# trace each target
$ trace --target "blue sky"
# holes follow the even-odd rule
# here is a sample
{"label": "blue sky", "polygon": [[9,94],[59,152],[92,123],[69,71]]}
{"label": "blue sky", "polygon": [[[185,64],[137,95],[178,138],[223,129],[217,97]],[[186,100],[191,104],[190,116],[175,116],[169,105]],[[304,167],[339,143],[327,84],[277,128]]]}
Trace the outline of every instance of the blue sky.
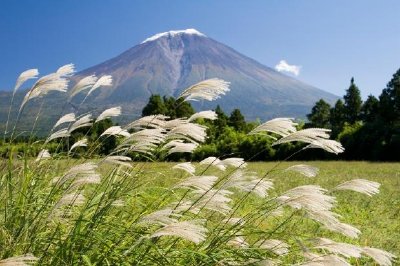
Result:
{"label": "blue sky", "polygon": [[64,1],[42,0],[1,0],[0,12],[0,89],[11,89],[19,73],[28,68],[38,68],[42,75],[55,70],[58,66],[72,62],[81,70],[115,56],[156,33],[171,30],[195,28],[205,34],[268,66],[273,67],[283,60],[292,65],[301,66],[298,79],[317,87],[341,96],[348,87],[352,76],[361,90],[364,98],[369,94],[378,96],[395,71],[400,67],[400,1],[337,0],[333,1],[299,0],[295,1],[275,0],[254,0],[250,1],[228,0],[181,1],[87,0],[68,0]]}

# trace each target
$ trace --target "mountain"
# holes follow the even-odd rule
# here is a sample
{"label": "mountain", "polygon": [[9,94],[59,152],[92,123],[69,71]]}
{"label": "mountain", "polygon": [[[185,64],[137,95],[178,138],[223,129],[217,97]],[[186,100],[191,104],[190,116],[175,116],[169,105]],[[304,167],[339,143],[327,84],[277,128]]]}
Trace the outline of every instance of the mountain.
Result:
{"label": "mountain", "polygon": [[303,117],[308,113],[315,102],[322,98],[332,103],[338,97],[329,93],[282,74],[243,55],[231,48],[208,37],[194,29],[180,31],[173,31],[157,34],[145,40],[141,43],[114,58],[80,72],[76,76],[81,77],[93,74],[100,75],[112,75],[114,80],[113,85],[110,89],[103,89],[90,100],[93,102],[114,105],[119,104],[138,115],[151,94],[155,94],[177,96],[184,89],[202,80],[216,77],[231,82],[231,91],[216,102],[193,103],[197,109],[203,109],[215,107],[218,103],[227,113],[238,107],[248,119],[260,118],[264,119],[281,116]]}
{"label": "mountain", "polygon": [[[113,86],[97,90],[88,97],[87,104],[80,110],[103,110],[109,107],[121,105],[124,113],[123,120],[128,120],[140,116],[142,108],[147,102],[150,95],[155,94],[176,96],[187,87],[207,78],[219,78],[230,82],[231,91],[215,102],[198,102],[192,103],[197,110],[214,108],[218,103],[227,114],[235,108],[239,108],[248,120],[259,118],[263,120],[279,116],[302,118],[308,113],[315,102],[322,98],[331,103],[336,100],[337,96],[311,86],[293,78],[280,73],[269,67],[265,66],[225,45],[193,29],[179,31],[171,31],[154,35],[119,55],[109,60],[79,72],[73,78],[72,84],[85,76],[94,74],[98,76],[110,74],[113,78]],[[58,118],[62,111],[60,102],[64,101],[63,96],[54,94],[52,98],[42,108],[42,113],[47,115],[47,123]],[[0,123],[4,122],[4,113],[9,102],[6,96],[0,93]],[[21,94],[17,98],[17,102],[22,98]]]}

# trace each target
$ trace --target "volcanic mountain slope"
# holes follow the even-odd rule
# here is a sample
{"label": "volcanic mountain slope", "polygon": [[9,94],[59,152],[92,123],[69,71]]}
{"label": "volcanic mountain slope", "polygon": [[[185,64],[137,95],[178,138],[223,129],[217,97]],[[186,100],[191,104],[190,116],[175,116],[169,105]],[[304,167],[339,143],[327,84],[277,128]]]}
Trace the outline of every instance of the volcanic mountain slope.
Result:
{"label": "volcanic mountain slope", "polygon": [[[332,103],[338,97],[329,93],[282,74],[247,57],[227,46],[212,39],[193,29],[179,31],[173,31],[157,34],[149,38],[114,58],[79,72],[74,76],[70,86],[83,77],[94,74],[98,76],[109,75],[113,76],[113,86],[99,89],[89,96],[85,105],[80,107],[80,112],[92,110],[100,111],[113,106],[122,106],[123,112],[120,122],[126,122],[139,116],[150,95],[155,94],[176,96],[187,87],[205,79],[214,78],[219,78],[230,82],[231,91],[217,101],[211,102],[193,102],[196,110],[213,109],[218,103],[227,114],[235,108],[239,108],[249,121],[258,118],[262,120],[280,116],[302,118],[310,111],[313,104],[318,100],[322,98]],[[31,122],[35,121],[36,111],[41,110],[41,115],[37,124],[43,133],[64,112],[74,111],[71,105],[65,105],[65,95],[55,93],[46,96],[44,104],[39,108],[39,101],[33,101],[29,103],[22,118],[21,124],[29,128]],[[11,93],[7,92],[0,92],[0,129],[4,126]],[[26,92],[22,92],[16,94],[15,109],[12,113],[12,117],[16,116],[18,105]],[[79,105],[79,96],[75,103]],[[61,110],[67,106],[70,110]]]}
{"label": "volcanic mountain slope", "polygon": [[99,75],[112,75],[114,80],[112,88],[102,89],[89,100],[93,103],[109,106],[114,105],[121,105],[132,113],[138,115],[151,94],[169,95],[176,96],[187,87],[202,80],[216,77],[231,82],[231,91],[217,101],[211,103],[207,102],[193,103],[197,109],[203,109],[215,107],[218,103],[227,112],[238,107],[248,119],[260,118],[264,119],[281,116],[304,117],[314,103],[322,98],[332,103],[337,97],[331,94],[284,75],[245,56],[225,45],[216,41],[193,29],[179,31],[172,31],[155,35],[149,38],[118,56],[107,61],[82,71],[76,75],[82,77],[93,74]]}

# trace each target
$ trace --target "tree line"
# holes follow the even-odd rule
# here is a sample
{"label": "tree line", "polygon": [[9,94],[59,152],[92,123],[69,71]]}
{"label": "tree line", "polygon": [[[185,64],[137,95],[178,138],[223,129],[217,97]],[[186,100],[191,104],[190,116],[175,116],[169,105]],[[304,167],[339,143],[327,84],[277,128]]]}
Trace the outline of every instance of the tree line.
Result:
{"label": "tree line", "polygon": [[393,76],[381,93],[378,98],[372,95],[368,96],[365,102],[363,102],[360,94],[360,90],[355,83],[352,77],[350,85],[342,99],[337,100],[333,107],[322,99],[317,102],[307,116],[309,123],[306,123],[305,127],[322,127],[332,129],[332,137],[340,141],[346,149],[340,158],[351,160],[370,160],[389,161],[400,160],[400,68]]}

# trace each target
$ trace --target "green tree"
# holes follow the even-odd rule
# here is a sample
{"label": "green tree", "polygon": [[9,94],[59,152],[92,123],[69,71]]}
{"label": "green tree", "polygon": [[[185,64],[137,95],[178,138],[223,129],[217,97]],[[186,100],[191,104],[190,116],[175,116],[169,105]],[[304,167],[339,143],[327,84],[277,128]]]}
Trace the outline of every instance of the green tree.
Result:
{"label": "green tree", "polygon": [[379,108],[382,119],[388,122],[392,122],[400,120],[400,68],[393,76],[393,77],[386,87],[382,92],[379,98],[380,102],[380,108]]}
{"label": "green tree", "polygon": [[310,122],[310,126],[315,127],[325,128],[329,128],[330,126],[330,110],[331,106],[325,101],[321,98],[314,106],[311,111],[311,113],[307,115],[307,117]]}
{"label": "green tree", "polygon": [[246,127],[246,122],[244,117],[240,111],[239,109],[234,109],[231,114],[228,121],[228,125],[233,127],[234,128],[238,131],[245,131]]}
{"label": "green tree", "polygon": [[352,77],[350,86],[347,90],[345,95],[344,96],[344,105],[345,109],[346,121],[352,124],[356,122],[356,121],[360,119],[360,114],[362,105],[362,101],[359,88],[355,85],[354,80]]}
{"label": "green tree", "polygon": [[332,129],[332,136],[335,137],[341,132],[344,126],[345,122],[345,109],[343,101],[340,98],[335,104],[335,105],[330,111],[330,121]]}
{"label": "green tree", "polygon": [[147,104],[143,109],[142,112],[142,116],[145,116],[159,114],[165,114],[167,113],[167,109],[160,95],[151,95]]}
{"label": "green tree", "polygon": [[372,122],[376,119],[379,114],[379,100],[375,97],[373,95],[369,95],[367,99],[364,103],[361,109],[361,117],[363,121],[368,122]]}

